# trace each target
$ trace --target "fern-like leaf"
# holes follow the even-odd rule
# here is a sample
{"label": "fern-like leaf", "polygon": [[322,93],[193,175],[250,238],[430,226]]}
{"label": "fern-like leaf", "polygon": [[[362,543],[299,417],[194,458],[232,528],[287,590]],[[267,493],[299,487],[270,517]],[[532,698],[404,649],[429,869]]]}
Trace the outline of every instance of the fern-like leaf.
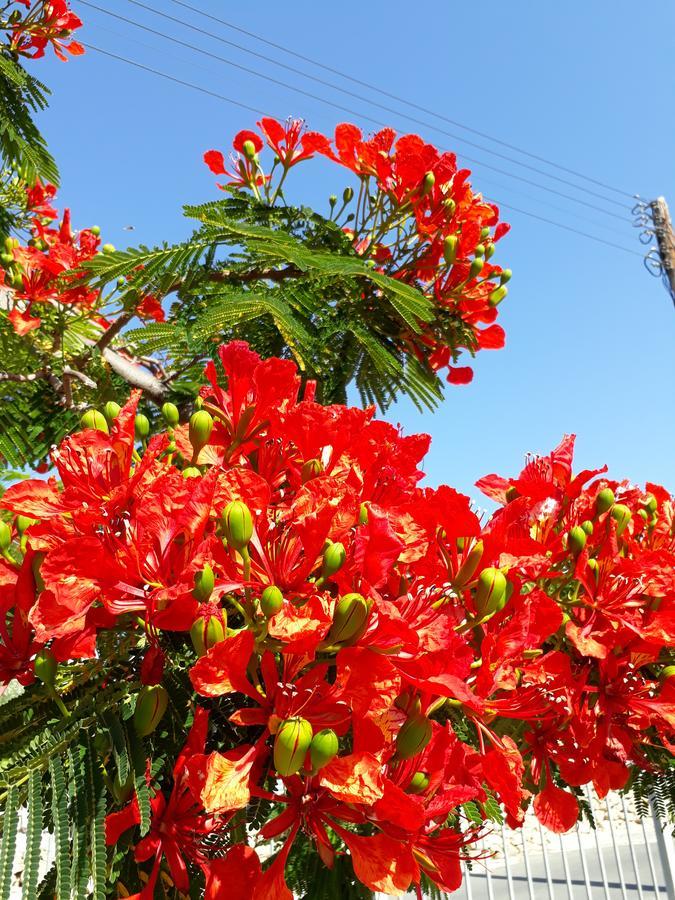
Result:
{"label": "fern-like leaf", "polygon": [[42,782],[41,773],[37,770],[33,770],[29,776],[28,789],[28,818],[26,836],[26,846],[24,859],[22,893],[22,900],[34,900],[37,892],[41,842],[43,823]]}
{"label": "fern-like leaf", "polygon": [[18,787],[13,784],[9,788],[4,807],[2,834],[2,841],[0,845],[0,900],[9,900],[11,889],[12,874],[16,848],[16,839],[19,813],[18,802]]}
{"label": "fern-like leaf", "polygon": [[71,877],[68,802],[68,791],[62,762],[59,756],[53,756],[49,762],[49,771],[51,783],[51,811],[54,828],[55,844],[56,884],[56,892],[58,900],[69,900],[71,893]]}

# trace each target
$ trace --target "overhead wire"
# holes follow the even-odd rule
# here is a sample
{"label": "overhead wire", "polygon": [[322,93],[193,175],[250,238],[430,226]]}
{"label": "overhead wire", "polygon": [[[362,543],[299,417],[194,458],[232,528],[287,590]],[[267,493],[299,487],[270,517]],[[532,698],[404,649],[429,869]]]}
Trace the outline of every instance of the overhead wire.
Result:
{"label": "overhead wire", "polygon": [[226,20],[213,15],[182,0],[171,0],[174,4],[182,7],[266,45],[281,51],[295,58],[387,97],[397,102],[402,103],[476,135],[487,139],[523,155],[561,170],[611,191],[633,200],[636,195],[611,185],[522,148],[448,117],[434,110],[390,92],[376,85],[358,78],[271,40]]}
{"label": "overhead wire", "polygon": [[482,151],[579,190],[583,190],[588,194],[623,208],[628,209],[626,204],[580,186],[570,181],[482,145],[428,122],[386,105],[306,72],[298,72],[297,68],[293,67],[218,35],[157,9],[139,0],[127,0],[133,5],[143,9],[174,23],[232,47],[262,60],[267,64],[273,64],[302,77],[307,78],[333,90],[339,91],[360,101],[405,118],[425,128],[434,130],[455,140]]}
{"label": "overhead wire", "polygon": [[[131,66],[185,87],[189,88],[259,115],[270,115],[267,111],[246,104],[227,96],[179,78],[157,69],[95,45],[89,42],[80,41],[86,48]],[[493,198],[491,202],[496,202],[499,206],[566,230],[624,252],[640,256],[642,255],[630,249],[579,230],[567,225],[527,211]]]}
{"label": "overhead wire", "polygon": [[[368,114],[363,113],[268,75],[180,39],[99,6],[87,0],[78,0],[84,5],[166,40],[209,57],[261,79],[308,97],[319,102],[384,127],[388,124]],[[605,209],[596,204],[570,195],[480,160],[464,154],[464,159],[475,164],[556,195],[575,203],[589,208],[623,222],[627,221],[626,217]],[[139,5],[138,0],[128,0]]]}

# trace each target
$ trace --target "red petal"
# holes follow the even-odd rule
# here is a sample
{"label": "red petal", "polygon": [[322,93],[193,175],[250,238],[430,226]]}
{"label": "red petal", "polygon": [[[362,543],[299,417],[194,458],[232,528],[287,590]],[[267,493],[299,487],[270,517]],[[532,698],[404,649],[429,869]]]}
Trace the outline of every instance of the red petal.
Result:
{"label": "red petal", "polygon": [[539,822],[552,832],[561,833],[569,831],[575,824],[578,818],[579,810],[577,799],[573,795],[549,782],[544,790],[535,797],[533,808]]}

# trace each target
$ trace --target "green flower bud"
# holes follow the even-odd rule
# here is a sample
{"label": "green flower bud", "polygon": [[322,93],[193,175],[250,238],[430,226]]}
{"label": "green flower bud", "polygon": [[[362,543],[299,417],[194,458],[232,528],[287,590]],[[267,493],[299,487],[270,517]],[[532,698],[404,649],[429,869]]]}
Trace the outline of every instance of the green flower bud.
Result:
{"label": "green flower bud", "polygon": [[212,417],[208,411],[204,410],[198,410],[191,416],[189,424],[189,439],[193,448],[195,459],[203,447],[207,445],[213,429],[214,422]]}
{"label": "green flower bud", "polygon": [[648,494],[642,502],[642,505],[648,513],[653,514],[656,512],[658,504],[656,499],[653,494]]}
{"label": "green flower bud", "polygon": [[429,193],[433,189],[435,182],[435,176],[432,171],[428,171],[424,176],[422,182],[421,189],[422,187],[422,194],[425,195]]}
{"label": "green flower bud", "polygon": [[179,411],[176,405],[170,402],[167,402],[162,405],[161,411],[166,424],[170,427],[178,426],[180,418]]}
{"label": "green flower bud", "polygon": [[9,253],[2,253],[0,256],[0,262],[6,266],[11,264],[14,260],[13,254]]}
{"label": "green flower bud", "polygon": [[344,545],[340,542],[331,543],[324,553],[321,573],[324,578],[329,577],[338,572],[342,567],[346,559],[346,551]]}
{"label": "green flower bud", "polygon": [[357,640],[365,631],[369,617],[370,607],[366,599],[360,593],[348,593],[341,597],[335,607],[332,625],[325,640],[327,644],[343,643]]}
{"label": "green flower bud", "polygon": [[625,529],[632,516],[631,510],[623,504],[615,504],[612,509],[610,515],[617,523],[617,535],[620,536]]}
{"label": "green flower bud", "polygon": [[301,479],[303,484],[321,474],[323,470],[323,467],[320,460],[314,458],[306,461],[303,465],[301,471]]}
{"label": "green flower bud", "polygon": [[588,536],[592,535],[594,531],[594,526],[592,520],[585,520],[581,523],[581,527]]}
{"label": "green flower bud", "polygon": [[207,563],[202,570],[195,573],[194,580],[195,585],[192,592],[193,597],[200,602],[204,602],[208,600],[213,591],[215,582],[214,574],[211,566]]}
{"label": "green flower bud", "polygon": [[482,557],[484,549],[484,545],[482,540],[478,540],[473,546],[457,573],[453,583],[457,589],[461,589],[472,580]]}
{"label": "green flower bud", "polygon": [[488,294],[488,302],[490,306],[497,306],[507,296],[508,292],[508,288],[504,285],[496,288]]}
{"label": "green flower bud", "polygon": [[483,240],[489,236],[490,232],[490,226],[485,226],[481,229],[480,236],[481,240]]}
{"label": "green flower bud", "polygon": [[577,525],[572,527],[568,533],[567,540],[568,549],[575,555],[580,554],[584,548],[587,540],[587,535],[584,529],[580,526]]}
{"label": "green flower bud", "polygon": [[485,253],[485,257],[488,261],[493,256],[496,248],[494,243],[490,243],[486,245]]}
{"label": "green flower bud", "polygon": [[260,600],[260,607],[263,614],[266,618],[271,618],[279,612],[283,606],[283,595],[280,589],[274,585],[268,585],[262,592]]}
{"label": "green flower bud", "polygon": [[456,201],[452,198],[446,198],[442,204],[446,210],[449,217],[451,217],[454,215],[456,208]]}
{"label": "green flower bud", "polygon": [[103,414],[97,410],[92,409],[85,412],[81,417],[80,424],[83,429],[92,429],[100,431],[107,434],[109,431],[108,424]]}
{"label": "green flower bud", "polygon": [[368,506],[364,501],[360,506],[358,522],[359,525],[367,524],[368,520]]}
{"label": "green flower bud", "polygon": [[121,406],[114,401],[107,401],[103,408],[103,414],[109,426],[113,424],[112,423],[117,417],[121,411]]}
{"label": "green flower bud", "polygon": [[34,663],[34,672],[37,679],[49,687],[53,687],[55,683],[56,674],[58,667],[58,663],[52,653],[47,649],[42,649],[36,656]]}
{"label": "green flower bud", "polygon": [[192,466],[187,466],[182,470],[182,474],[183,478],[190,478],[201,477],[201,473],[198,467]]}
{"label": "green flower bud", "polygon": [[334,208],[337,202],[337,196],[335,195],[330,195],[329,198],[329,204],[332,210]]}
{"label": "green flower bud", "polygon": [[238,500],[234,500],[227,504],[223,511],[221,520],[224,534],[228,544],[236,550],[241,551],[247,547],[253,534],[253,523],[250,511],[246,504]]}
{"label": "green flower bud", "polygon": [[312,725],[305,719],[299,717],[295,717],[282,722],[275,736],[273,756],[275,768],[281,776],[290,776],[299,771],[303,764],[313,737]]}
{"label": "green flower bud", "polygon": [[474,602],[477,613],[482,618],[493,614],[501,610],[506,602],[507,580],[499,568],[490,567],[485,569],[480,573],[474,597]]}
{"label": "green flower bud", "polygon": [[150,422],[147,416],[141,413],[138,413],[135,418],[135,434],[137,439],[144,441],[148,436],[150,432]]}
{"label": "green flower bud", "polygon": [[509,503],[516,499],[520,495],[517,489],[513,484],[505,491],[505,498],[507,503]]}
{"label": "green flower bud", "polygon": [[114,253],[115,251],[115,246],[111,243],[107,243],[102,246],[102,252],[107,254]]}
{"label": "green flower bud", "polygon": [[255,144],[250,140],[245,140],[242,146],[242,150],[243,154],[249,161],[253,161],[257,156]]}
{"label": "green flower bud", "polygon": [[343,201],[345,204],[350,202],[353,199],[354,193],[353,187],[349,186],[344,189],[343,194]]}
{"label": "green flower bud", "polygon": [[649,521],[650,516],[646,509],[640,508],[637,512],[638,515],[645,523]]}
{"label": "green flower bud", "polygon": [[414,794],[419,794],[424,792],[428,787],[430,781],[430,777],[426,772],[418,771],[414,773],[405,793]]}
{"label": "green flower bud", "polygon": [[4,521],[0,519],[0,552],[6,552],[9,548],[11,544],[11,527]]}
{"label": "green flower bud", "polygon": [[90,227],[90,231],[93,235],[98,236],[101,234],[101,230],[100,226],[95,225]]}
{"label": "green flower bud", "polygon": [[596,514],[600,515],[606,512],[611,508],[615,501],[615,495],[611,488],[607,487],[599,491],[596,498]]}
{"label": "green flower bud", "polygon": [[502,285],[510,281],[512,277],[512,270],[508,269],[504,269],[500,276],[500,281]]}
{"label": "green flower bud", "polygon": [[137,696],[134,714],[134,724],[137,734],[142,737],[148,736],[155,731],[165,712],[168,705],[168,692],[161,684],[154,685],[144,685]]}
{"label": "green flower bud", "polygon": [[599,565],[598,561],[594,558],[590,558],[588,561],[588,566],[592,573],[597,584],[599,577]]}
{"label": "green flower bud", "polygon": [[[201,617],[196,620],[191,627],[190,634],[194,649],[199,656],[204,656],[207,651],[216,644],[225,640],[226,636],[225,627],[219,617],[215,615],[209,615],[211,616]],[[226,612],[223,610],[223,618]]]}
{"label": "green flower bud", "polygon": [[33,525],[37,523],[38,520],[32,518],[24,515],[18,515],[15,520],[15,525],[18,533],[21,537],[27,529]]}
{"label": "green flower bud", "polygon": [[313,770],[319,770],[326,766],[337,755],[339,748],[339,743],[337,735],[332,729],[327,728],[320,731],[313,736],[310,746],[310,757]]}
{"label": "green flower bud", "polygon": [[659,678],[662,683],[671,678],[675,677],[675,665],[669,665],[664,667],[659,674]]}
{"label": "green flower bud", "polygon": [[117,280],[116,284],[118,288],[119,289],[123,288],[127,284],[127,280],[124,276],[120,276]]}
{"label": "green flower bud", "polygon": [[476,257],[472,262],[470,268],[468,277],[471,279],[475,278],[479,275],[482,270],[484,266],[484,259],[480,257]]}
{"label": "green flower bud", "polygon": [[475,246],[474,253],[475,257],[483,257],[485,254],[485,245],[480,243]]}
{"label": "green flower bud", "polygon": [[445,238],[443,245],[443,254],[445,261],[449,266],[456,262],[459,239],[458,235],[450,235]]}
{"label": "green flower bud", "polygon": [[415,715],[408,718],[398,733],[396,739],[396,753],[399,759],[409,759],[420,753],[428,744],[432,736],[432,722],[423,715]]}

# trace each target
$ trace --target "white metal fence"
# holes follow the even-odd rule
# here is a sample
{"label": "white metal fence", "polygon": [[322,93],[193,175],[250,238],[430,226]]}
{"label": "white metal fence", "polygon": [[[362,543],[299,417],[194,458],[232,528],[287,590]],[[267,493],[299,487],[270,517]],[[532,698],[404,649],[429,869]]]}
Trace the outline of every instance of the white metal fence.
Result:
{"label": "white metal fence", "polygon": [[669,828],[665,828],[655,815],[646,819],[639,818],[629,800],[615,795],[605,801],[599,801],[589,796],[597,827],[594,831],[586,821],[561,837],[542,829],[532,814],[527,815],[525,826],[520,830],[496,829],[475,851],[482,859],[475,860],[469,868],[463,865],[464,879],[462,887],[451,895],[453,900],[651,900],[675,900],[675,847]]}

